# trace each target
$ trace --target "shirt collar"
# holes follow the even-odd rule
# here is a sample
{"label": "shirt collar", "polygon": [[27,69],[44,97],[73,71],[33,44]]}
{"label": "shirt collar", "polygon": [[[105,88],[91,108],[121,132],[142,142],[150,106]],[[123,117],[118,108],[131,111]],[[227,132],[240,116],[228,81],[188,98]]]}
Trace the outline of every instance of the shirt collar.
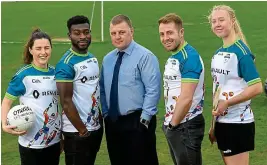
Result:
{"label": "shirt collar", "polygon": [[87,53],[83,54],[82,54],[75,52],[72,48],[68,49],[75,55],[80,56],[87,56],[89,52],[87,50]]}
{"label": "shirt collar", "polygon": [[[126,52],[125,53],[125,54],[130,55],[131,55],[131,54],[136,43],[133,39],[126,49],[120,51]],[[118,55],[118,52],[121,50],[116,49],[116,55]]]}

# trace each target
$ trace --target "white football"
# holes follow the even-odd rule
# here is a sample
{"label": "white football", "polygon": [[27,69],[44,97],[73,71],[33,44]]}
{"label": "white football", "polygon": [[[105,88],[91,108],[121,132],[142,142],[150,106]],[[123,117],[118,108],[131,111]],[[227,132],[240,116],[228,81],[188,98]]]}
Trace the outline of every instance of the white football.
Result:
{"label": "white football", "polygon": [[12,107],[8,113],[7,116],[7,121],[8,125],[15,126],[17,127],[15,128],[14,129],[14,130],[19,131],[26,131],[32,127],[35,121],[35,114],[34,112],[29,106],[25,105],[17,105],[13,107]]}

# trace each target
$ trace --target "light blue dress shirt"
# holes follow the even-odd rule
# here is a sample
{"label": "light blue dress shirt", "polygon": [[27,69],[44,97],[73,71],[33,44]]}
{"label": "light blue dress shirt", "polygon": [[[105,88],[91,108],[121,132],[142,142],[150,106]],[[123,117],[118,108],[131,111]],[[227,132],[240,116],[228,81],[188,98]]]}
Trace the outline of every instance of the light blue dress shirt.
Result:
{"label": "light blue dress shirt", "polygon": [[[157,107],[160,98],[161,82],[161,76],[158,59],[152,52],[140,45],[133,40],[128,47],[124,50],[125,54],[124,54],[120,68],[119,76],[118,81],[118,93],[119,111],[119,115],[126,115],[131,113],[136,110],[142,110],[141,117],[147,120],[149,120],[158,112]],[[113,75],[114,67],[116,63],[118,56],[118,49],[114,49],[105,56],[103,60],[100,81],[100,98],[101,102],[102,110],[104,117],[108,115],[111,86]]]}

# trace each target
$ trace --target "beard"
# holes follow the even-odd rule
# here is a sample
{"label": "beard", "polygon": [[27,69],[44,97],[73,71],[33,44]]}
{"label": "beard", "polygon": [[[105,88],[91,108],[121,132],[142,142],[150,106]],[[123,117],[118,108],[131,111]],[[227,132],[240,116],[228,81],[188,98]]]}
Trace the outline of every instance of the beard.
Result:
{"label": "beard", "polygon": [[181,42],[177,44],[176,47],[169,51],[173,52],[176,52],[179,48],[181,44]]}
{"label": "beard", "polygon": [[79,44],[79,42],[77,42],[71,41],[73,47],[79,51],[82,52],[87,51],[87,50],[91,43],[91,39],[89,39],[87,43],[87,45],[81,47]]}
{"label": "beard", "polygon": [[180,39],[169,39],[163,42],[170,42],[171,42],[171,46],[165,46],[164,43],[163,44],[165,48],[168,52],[176,52],[179,48],[181,46],[182,40]]}

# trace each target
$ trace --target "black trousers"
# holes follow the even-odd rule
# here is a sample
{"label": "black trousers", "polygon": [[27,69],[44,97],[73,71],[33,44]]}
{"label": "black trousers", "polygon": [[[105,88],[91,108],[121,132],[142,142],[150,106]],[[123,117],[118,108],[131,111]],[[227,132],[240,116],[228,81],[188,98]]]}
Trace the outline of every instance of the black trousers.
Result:
{"label": "black trousers", "polygon": [[21,165],[57,165],[59,164],[60,152],[60,143],[57,143],[53,145],[46,148],[40,149],[35,149],[24,147],[19,144],[19,149],[21,161]]}
{"label": "black trousers", "polygon": [[201,114],[186,122],[181,124],[178,129],[171,130],[164,125],[163,126],[163,131],[167,139],[167,140],[169,147],[171,156],[175,165],[202,165],[202,160],[201,147],[204,135],[205,123],[204,118],[202,114]]}
{"label": "black trousers", "polygon": [[105,119],[105,126],[107,146],[110,160],[112,165],[158,165],[158,159],[156,149],[156,138],[155,134],[156,124],[156,116],[153,116],[147,129],[143,124],[140,123],[140,119],[141,111],[137,111],[125,116],[120,116],[115,122],[111,121],[108,115]]}
{"label": "black trousers", "polygon": [[80,137],[78,133],[79,132],[63,132],[64,138],[64,144],[65,160],[65,164],[68,165],[94,165],[97,153],[99,150],[102,139],[103,133],[103,128],[101,125],[101,128],[95,131],[90,132],[90,136],[88,137]]}

